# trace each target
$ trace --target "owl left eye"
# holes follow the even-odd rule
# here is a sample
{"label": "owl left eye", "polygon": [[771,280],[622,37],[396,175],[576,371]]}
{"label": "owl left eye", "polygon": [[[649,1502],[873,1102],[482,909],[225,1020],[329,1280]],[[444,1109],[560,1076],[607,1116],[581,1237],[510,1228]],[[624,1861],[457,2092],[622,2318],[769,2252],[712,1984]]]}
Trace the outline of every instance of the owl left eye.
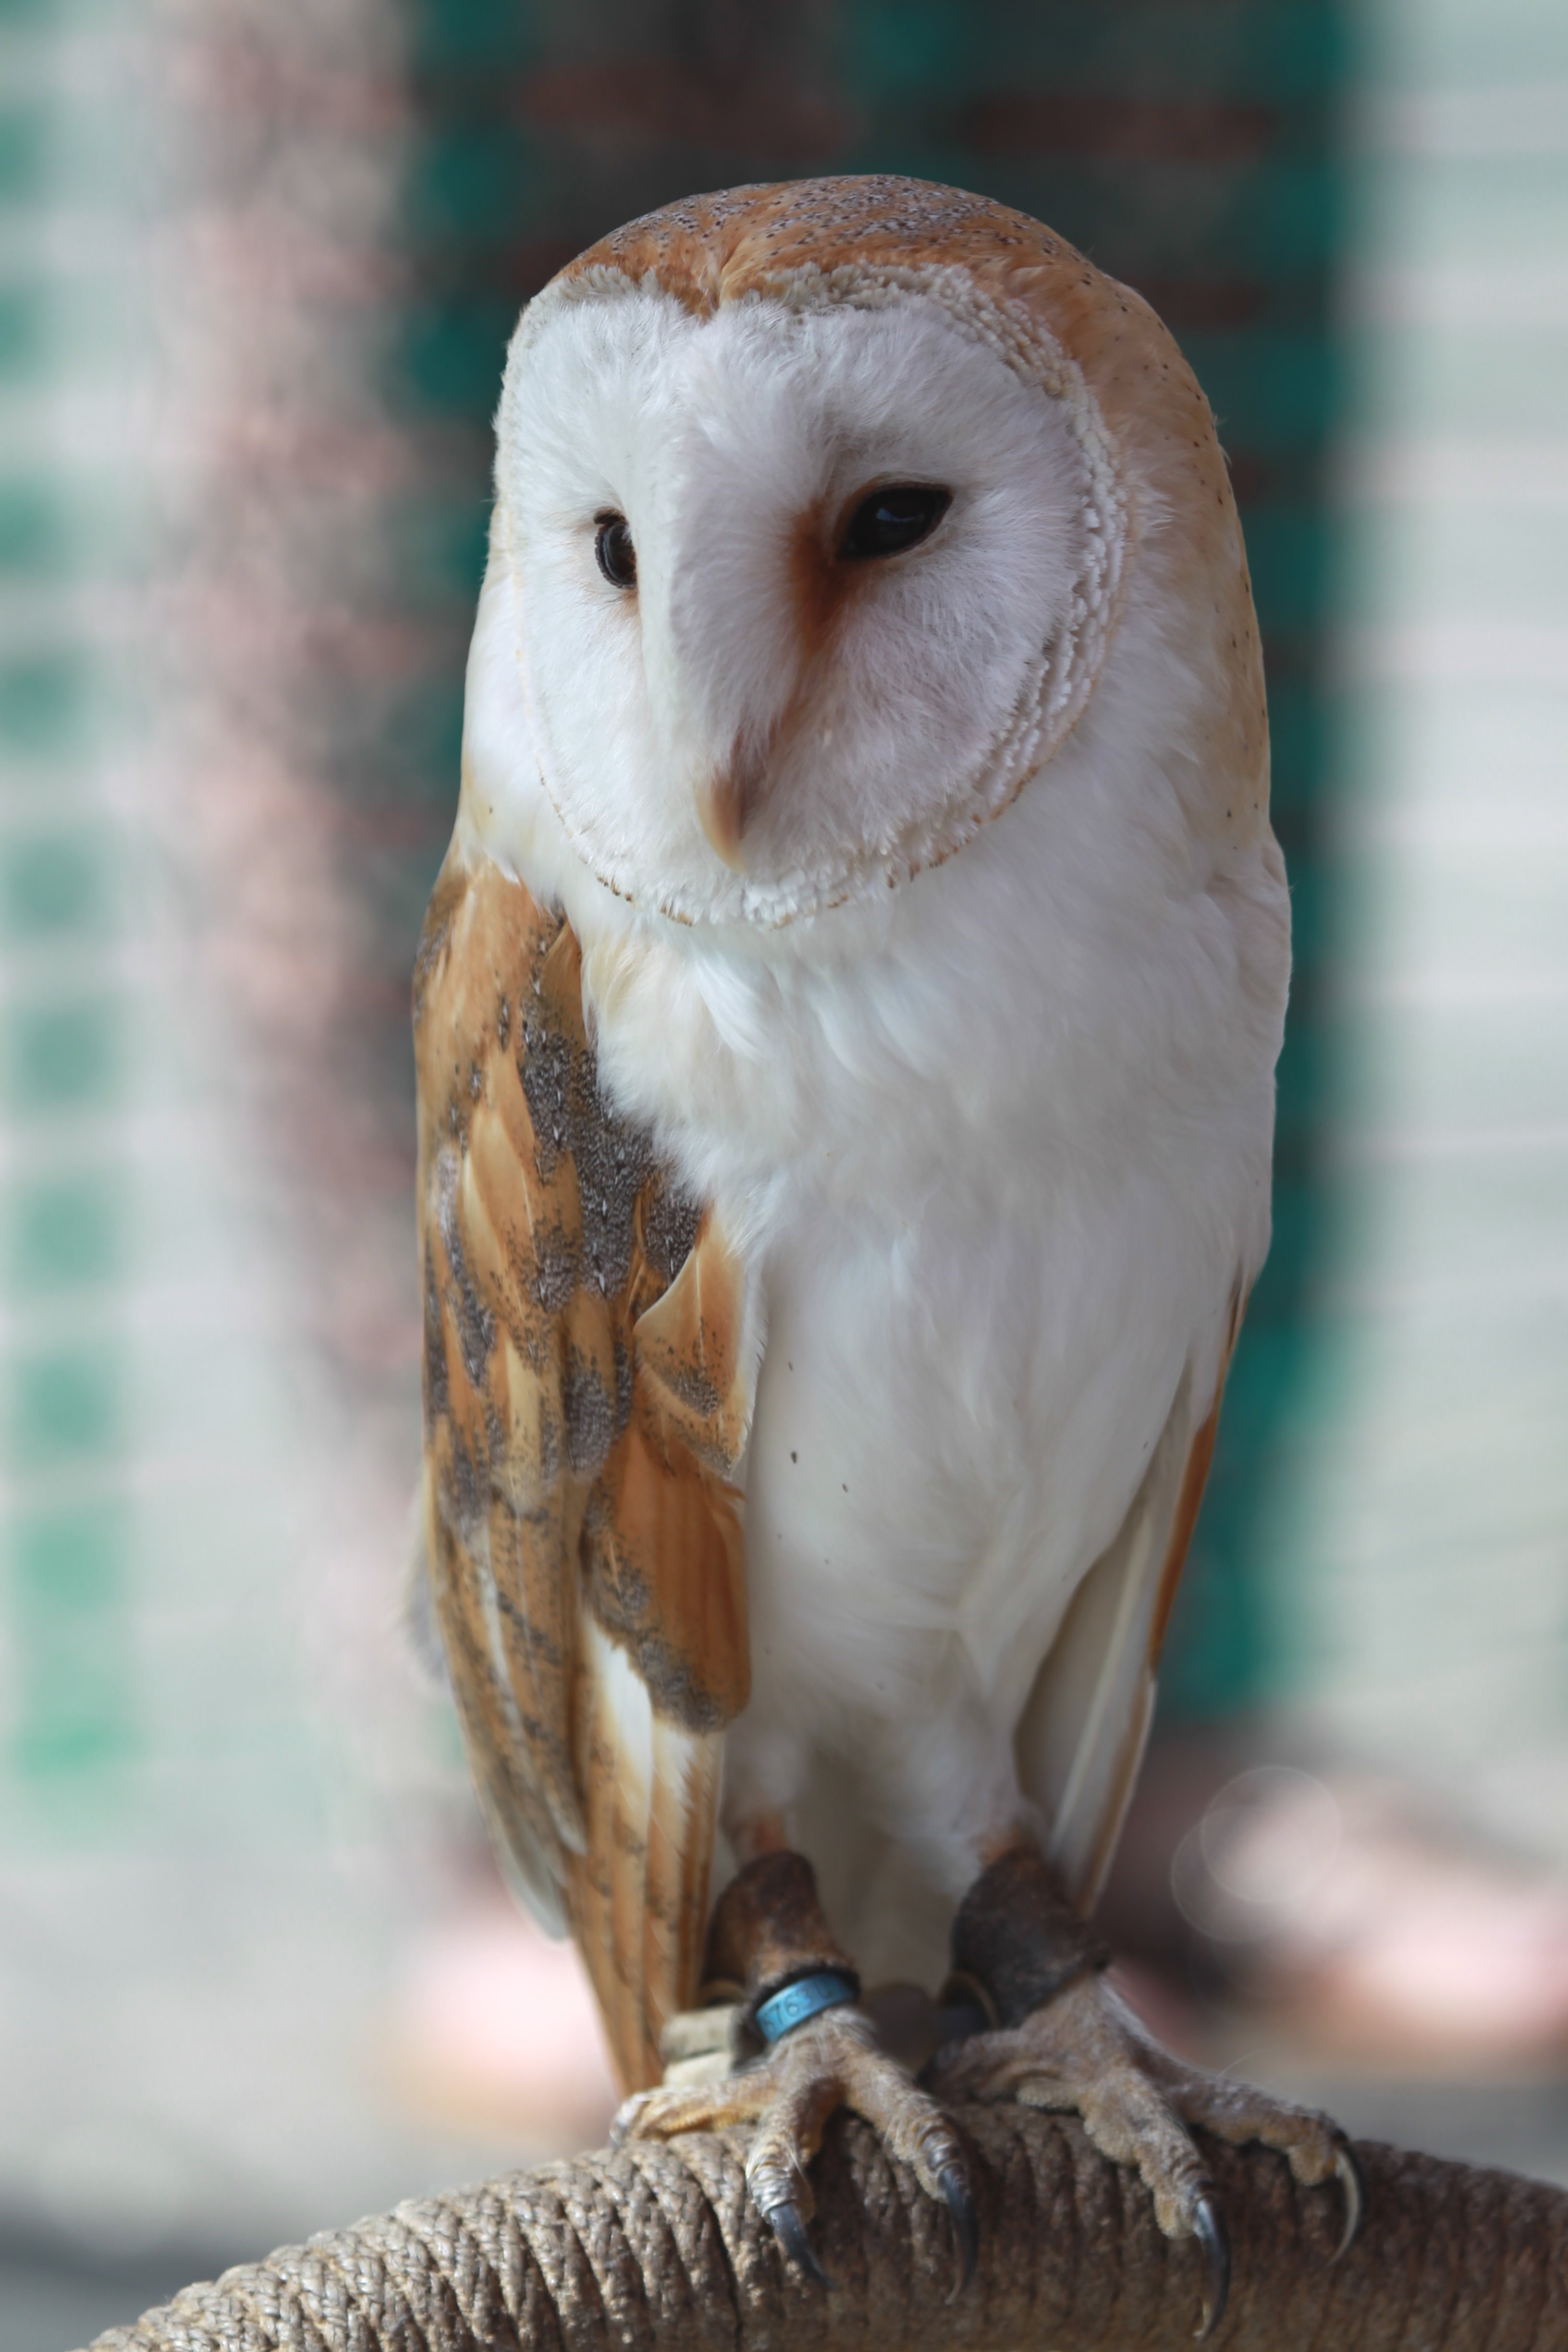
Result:
{"label": "owl left eye", "polygon": [[931,535],[952,503],[952,493],[946,488],[926,485],[885,485],[864,497],[851,512],[838,552],[842,560],[862,561],[892,555],[915,546]]}
{"label": "owl left eye", "polygon": [[595,553],[601,573],[609,583],[619,589],[629,589],[637,583],[637,557],[629,525],[625,516],[614,511],[605,511],[595,517]]}

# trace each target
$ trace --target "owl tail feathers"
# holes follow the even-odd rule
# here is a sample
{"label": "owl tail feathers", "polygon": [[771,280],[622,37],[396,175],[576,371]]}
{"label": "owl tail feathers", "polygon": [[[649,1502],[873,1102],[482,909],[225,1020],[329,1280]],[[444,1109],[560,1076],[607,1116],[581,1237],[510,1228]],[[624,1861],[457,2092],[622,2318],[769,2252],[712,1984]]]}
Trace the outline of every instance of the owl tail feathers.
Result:
{"label": "owl tail feathers", "polygon": [[[499,1801],[489,1788],[479,1760],[471,1757],[472,1779],[490,1843],[509,1893],[550,1937],[562,1940],[569,1932],[565,1895],[552,1852],[514,1804]],[[456,1695],[433,1591],[426,1528],[427,1496],[422,1481],[411,1502],[400,1597],[400,1619],[408,1650],[430,1691],[452,1701]]]}
{"label": "owl tail feathers", "polygon": [[617,2075],[626,2092],[649,2087],[662,2079],[662,2030],[676,2011],[694,2006],[700,1985],[723,1733],[689,1731],[658,1712],[626,1654],[588,1619],[584,1622],[584,1654],[577,1726],[579,1784],[584,1793],[587,1853],[568,1862],[567,1913],[593,1982]]}
{"label": "owl tail feathers", "polygon": [[542,1842],[534,1838],[526,1822],[511,1811],[503,1816],[480,1790],[480,1802],[501,1876],[510,1893],[548,1937],[561,1941],[570,1933],[565,1893],[557,1881],[552,1859]]}

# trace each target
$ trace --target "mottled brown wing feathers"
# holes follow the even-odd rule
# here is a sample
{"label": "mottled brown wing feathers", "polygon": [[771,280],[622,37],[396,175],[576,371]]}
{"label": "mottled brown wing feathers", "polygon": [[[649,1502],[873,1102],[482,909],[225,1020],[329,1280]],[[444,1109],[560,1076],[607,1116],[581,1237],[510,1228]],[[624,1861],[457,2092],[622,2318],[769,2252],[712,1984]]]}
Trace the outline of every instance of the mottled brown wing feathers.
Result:
{"label": "mottled brown wing feathers", "polygon": [[661,2023],[698,1989],[722,1729],[746,1700],[749,1667],[738,1495],[727,1480],[743,1445],[749,1401],[741,1270],[718,1228],[659,1167],[647,1133],[615,1116],[602,1096],[584,1024],[580,956],[572,929],[491,863],[448,862],[432,900],[415,976],[425,1343],[426,1550],[466,1742],[488,1818],[537,1907],[570,1925],[584,1948],[620,2072],[632,2086],[658,2078]]}

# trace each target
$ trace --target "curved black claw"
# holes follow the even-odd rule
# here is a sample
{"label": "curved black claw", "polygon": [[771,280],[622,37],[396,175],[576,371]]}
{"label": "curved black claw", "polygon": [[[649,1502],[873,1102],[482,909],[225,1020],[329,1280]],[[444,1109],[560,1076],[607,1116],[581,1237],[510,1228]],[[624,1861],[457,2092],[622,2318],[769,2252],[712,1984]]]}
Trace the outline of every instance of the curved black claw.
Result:
{"label": "curved black claw", "polygon": [[787,2198],[759,2210],[790,2260],[826,2291],[835,2291],[837,2284],[823,2266],[813,2246],[796,2206]]}
{"label": "curved black claw", "polygon": [[1364,2186],[1359,2165],[1349,2145],[1341,2143],[1335,2153],[1335,2174],[1341,2185],[1345,2205],[1345,2218],[1342,2237],[1331,2262],[1337,2263],[1349,2250],[1358,2234],[1365,2205]]}
{"label": "curved black claw", "polygon": [[1206,2339],[1220,2324],[1227,2303],[1230,2281],[1230,2254],[1228,2234],[1219,2209],[1212,2198],[1206,2196],[1199,2201],[1194,2219],[1194,2233],[1204,2252],[1205,2267],[1205,2284],[1199,2326],[1194,2332],[1197,2341]]}
{"label": "curved black claw", "polygon": [[951,2162],[939,2172],[939,2183],[950,2217],[960,2274],[956,2292],[963,2292],[973,2281],[977,2264],[979,2231],[974,2202],[965,2169],[959,2162]]}

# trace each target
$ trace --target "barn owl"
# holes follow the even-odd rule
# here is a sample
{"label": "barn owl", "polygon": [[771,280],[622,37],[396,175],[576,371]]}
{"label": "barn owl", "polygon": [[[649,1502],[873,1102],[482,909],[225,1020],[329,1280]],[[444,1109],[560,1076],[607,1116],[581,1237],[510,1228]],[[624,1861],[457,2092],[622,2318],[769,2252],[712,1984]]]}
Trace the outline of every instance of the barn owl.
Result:
{"label": "barn owl", "polygon": [[[857,2109],[952,2211],[956,2261],[973,2263],[974,2212],[952,2101],[1012,2098],[1079,2112],[1101,2150],[1143,2173],[1165,2232],[1199,2241],[1211,2323],[1225,2297],[1226,2233],[1188,2126],[1276,2145],[1307,2184],[1354,2176],[1330,2123],[1187,2069],[1148,2040],[1107,1982],[1089,1913],[1139,1763],[1163,1633],[1205,1477],[1227,1354],[1268,1241],[1273,1086],[1289,966],[1287,884],[1270,828],[1261,660],[1238,522],[1205,398],[1150,308],[1031,219],[972,195],[899,178],[852,178],[739,190],[677,204],[603,239],[527,306],[504,373],[489,556],[468,666],[460,807],[416,963],[427,1569],[473,1773],[503,1856],[537,1915],[580,1943],[629,2099],[620,2128],[647,2136],[752,2122],[748,2179],[789,2257],[816,2274],[807,2165],[836,2107]],[[948,2034],[920,2076],[877,2030],[874,1986],[925,1986]]]}

